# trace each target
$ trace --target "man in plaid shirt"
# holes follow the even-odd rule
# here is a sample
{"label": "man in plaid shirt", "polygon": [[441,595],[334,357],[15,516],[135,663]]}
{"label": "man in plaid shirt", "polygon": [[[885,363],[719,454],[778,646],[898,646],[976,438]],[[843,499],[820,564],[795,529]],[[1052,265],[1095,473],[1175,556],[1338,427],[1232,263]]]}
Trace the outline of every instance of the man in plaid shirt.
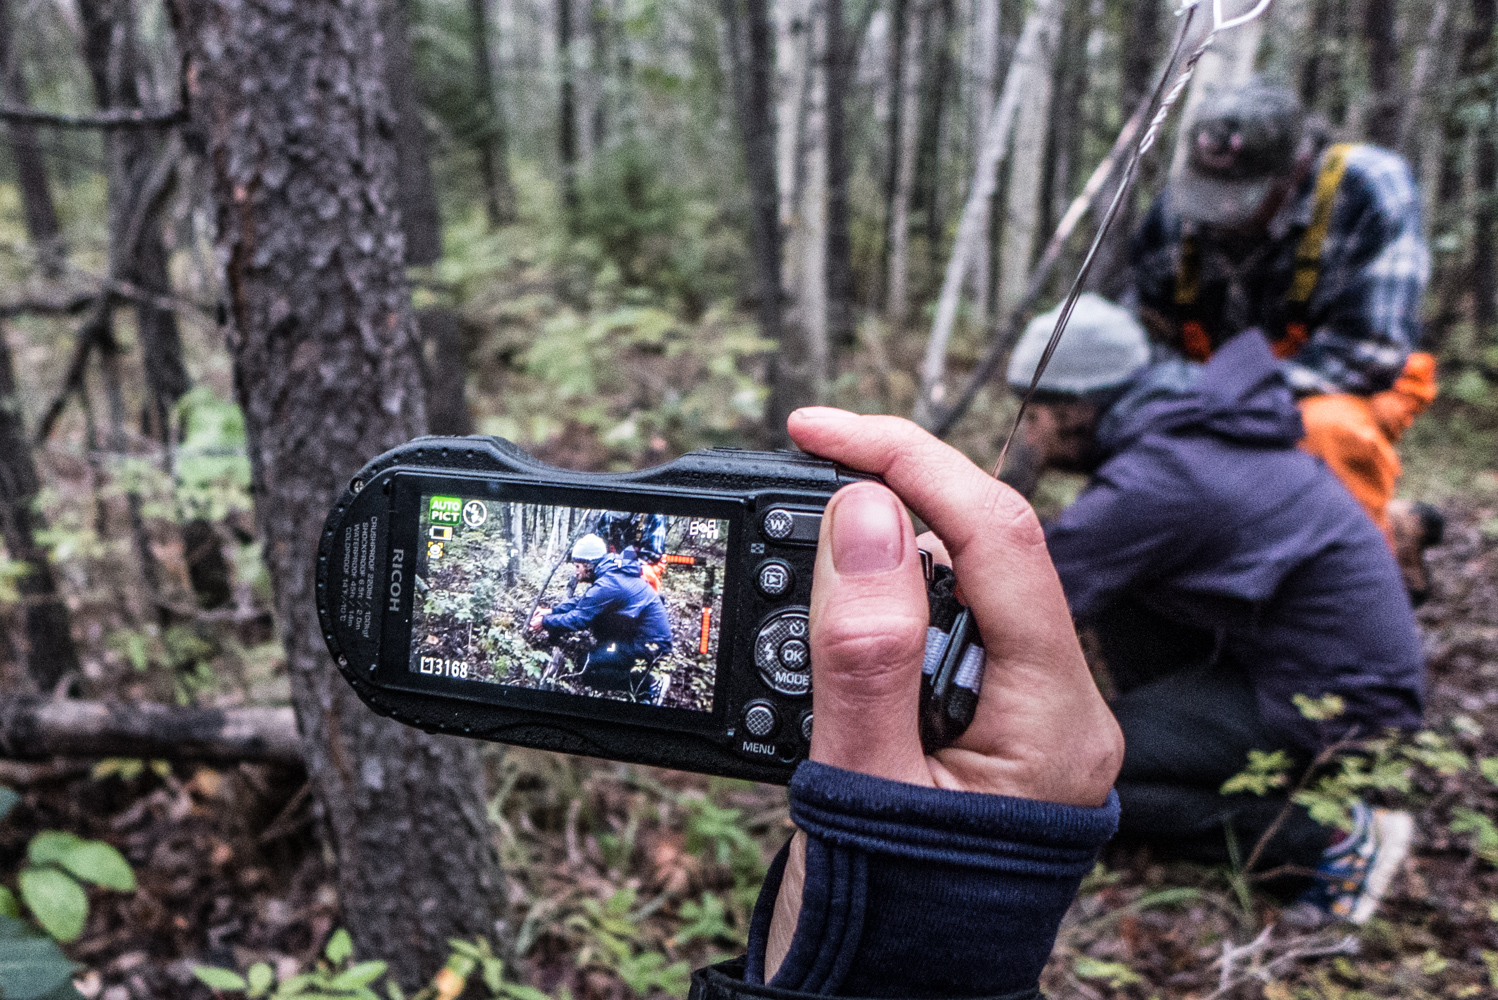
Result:
{"label": "man in plaid shirt", "polygon": [[1208,95],[1189,126],[1186,167],[1156,202],[1134,239],[1135,307],[1154,338],[1199,361],[1241,330],[1257,327],[1269,338],[1300,404],[1307,435],[1301,447],[1323,458],[1390,539],[1415,593],[1426,589],[1419,551],[1440,538],[1439,515],[1431,508],[1393,500],[1400,464],[1393,445],[1436,394],[1433,358],[1413,350],[1419,340],[1421,299],[1429,276],[1429,253],[1422,232],[1419,194],[1406,161],[1392,152],[1365,144],[1325,145],[1307,135],[1296,95],[1282,87],[1255,81]]}

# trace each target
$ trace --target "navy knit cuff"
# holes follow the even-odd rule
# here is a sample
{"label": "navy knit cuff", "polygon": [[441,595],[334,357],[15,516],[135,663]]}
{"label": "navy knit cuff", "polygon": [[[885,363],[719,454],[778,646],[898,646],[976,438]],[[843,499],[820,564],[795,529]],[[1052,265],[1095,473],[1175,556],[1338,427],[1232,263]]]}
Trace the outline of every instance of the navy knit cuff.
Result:
{"label": "navy knit cuff", "polygon": [[[789,951],[771,985],[812,994],[875,997],[989,996],[1034,988],[1052,946],[1059,922],[1099,849],[1117,828],[1118,800],[1112,792],[1103,807],[1091,808],[909,785],[807,761],[799,767],[790,785],[791,817],[807,837],[806,879],[800,915]],[[761,983],[769,921],[780,879],[767,879],[752,923],[746,980]]]}

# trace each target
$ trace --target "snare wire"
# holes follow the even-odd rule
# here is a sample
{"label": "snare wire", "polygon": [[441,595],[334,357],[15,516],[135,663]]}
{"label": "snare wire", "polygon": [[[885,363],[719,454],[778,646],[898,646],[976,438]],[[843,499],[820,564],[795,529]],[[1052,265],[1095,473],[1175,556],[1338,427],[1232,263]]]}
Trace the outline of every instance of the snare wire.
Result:
{"label": "snare wire", "polygon": [[1223,0],[1187,0],[1178,12],[1181,22],[1167,66],[1173,66],[1184,47],[1197,9],[1211,2],[1213,22],[1202,41],[1186,60],[1163,99],[1161,95],[1170,79],[1168,71],[1162,74],[1152,97],[1152,103],[1158,101],[1158,108],[1129,158],[1109,207],[1101,219],[1095,236],[1059,312],[1055,326],[1024,395],[1000,453],[992,475],[998,477],[1004,466],[1009,448],[1071,316],[1101,245],[1130,189],[1140,160],[1155,144],[1170,113],[1192,78],[1198,64],[1220,32],[1238,27],[1262,15],[1273,0],[1260,0],[1249,11],[1230,19],[1224,19],[1222,8]]}

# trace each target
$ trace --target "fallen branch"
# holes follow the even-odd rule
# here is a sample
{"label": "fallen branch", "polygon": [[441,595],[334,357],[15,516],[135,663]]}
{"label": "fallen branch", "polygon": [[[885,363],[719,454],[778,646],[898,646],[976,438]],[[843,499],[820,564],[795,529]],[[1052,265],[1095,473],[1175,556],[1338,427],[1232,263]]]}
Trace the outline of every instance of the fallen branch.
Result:
{"label": "fallen branch", "polygon": [[179,108],[166,112],[153,112],[142,109],[111,109],[87,115],[69,115],[29,108],[0,105],[0,120],[68,128],[101,128],[105,129],[138,127],[155,128],[175,125],[186,120],[185,110]]}
{"label": "fallen branch", "polygon": [[[1267,982],[1279,976],[1295,963],[1308,959],[1341,955],[1356,955],[1360,949],[1357,935],[1347,934],[1334,941],[1318,936],[1293,938],[1285,942],[1286,949],[1267,962],[1260,961],[1273,943],[1270,937],[1274,924],[1269,924],[1251,943],[1241,946],[1234,946],[1229,942],[1223,942],[1223,954],[1216,964],[1222,968],[1218,987],[1206,1000],[1219,1000],[1252,980]],[[1248,966],[1235,975],[1235,965],[1242,958],[1248,958]]]}
{"label": "fallen branch", "polygon": [[300,739],[291,708],[197,709],[147,703],[95,702],[25,696],[6,699],[0,706],[0,756],[16,759],[44,759],[54,757],[112,757],[182,759],[222,762],[254,761],[300,767],[302,763]]}
{"label": "fallen branch", "polygon": [[29,298],[0,303],[0,319],[7,319],[25,315],[74,315],[82,312],[97,299],[97,293],[75,294],[65,299],[39,298]]}

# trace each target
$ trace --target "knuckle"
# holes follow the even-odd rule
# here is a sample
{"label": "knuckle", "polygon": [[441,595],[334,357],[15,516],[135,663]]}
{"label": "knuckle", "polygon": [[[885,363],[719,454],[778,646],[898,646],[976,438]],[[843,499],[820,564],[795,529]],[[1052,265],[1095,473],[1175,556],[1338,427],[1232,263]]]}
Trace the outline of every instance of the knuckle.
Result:
{"label": "knuckle", "polygon": [[887,610],[870,614],[843,614],[813,624],[812,649],[814,660],[845,674],[875,674],[919,660],[924,650],[926,621],[909,615],[891,614]]}

